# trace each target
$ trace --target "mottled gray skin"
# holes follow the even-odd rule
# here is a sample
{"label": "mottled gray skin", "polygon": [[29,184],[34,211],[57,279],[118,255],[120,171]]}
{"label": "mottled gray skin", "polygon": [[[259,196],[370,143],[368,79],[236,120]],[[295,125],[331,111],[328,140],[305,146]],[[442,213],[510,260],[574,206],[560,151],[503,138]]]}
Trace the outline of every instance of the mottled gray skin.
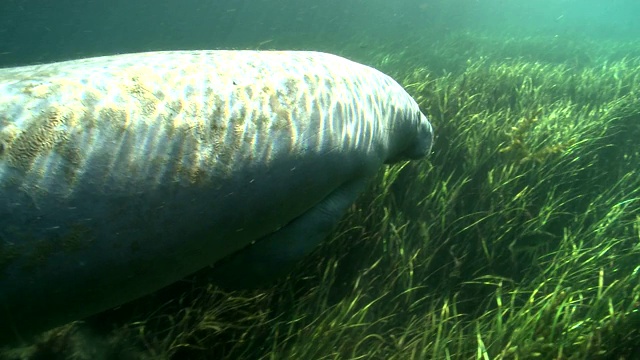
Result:
{"label": "mottled gray skin", "polygon": [[432,127],[411,97],[391,78],[371,68],[332,55],[313,52],[187,51],[130,54],[0,70],[0,343],[26,339],[43,330],[92,315],[154,291],[237,252],[236,265],[261,257],[259,249],[276,261],[290,262],[304,255],[328,233],[368,180],[386,162],[424,157],[431,149]]}

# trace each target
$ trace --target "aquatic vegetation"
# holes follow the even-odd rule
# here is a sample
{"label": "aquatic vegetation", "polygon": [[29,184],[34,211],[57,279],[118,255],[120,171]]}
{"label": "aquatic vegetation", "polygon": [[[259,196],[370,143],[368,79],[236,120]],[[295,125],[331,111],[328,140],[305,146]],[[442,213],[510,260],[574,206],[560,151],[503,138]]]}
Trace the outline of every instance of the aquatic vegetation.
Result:
{"label": "aquatic vegetation", "polygon": [[[640,352],[640,152],[637,141],[640,136],[640,57],[612,56],[606,63],[606,49],[577,43],[557,44],[537,60],[521,53],[545,43],[534,38],[487,45],[462,36],[422,53],[417,49],[366,48],[358,57],[391,73],[401,81],[432,120],[437,136],[432,157],[416,164],[400,164],[384,170],[357,203],[331,239],[287,279],[268,289],[228,293],[206,284],[205,272],[186,283],[165,291],[172,296],[157,295],[155,308],[144,307],[152,298],[136,302],[134,314],[110,333],[105,348],[127,349],[129,358],[332,359],[580,359],[631,358]],[[582,50],[581,61],[552,54],[564,48]],[[446,55],[474,43],[464,57],[452,57],[448,67]],[[74,358],[87,357],[86,345],[76,340]],[[75,323],[67,328],[80,332],[81,327]],[[502,56],[510,50],[523,56]],[[622,50],[612,45],[612,52],[619,55]]]}

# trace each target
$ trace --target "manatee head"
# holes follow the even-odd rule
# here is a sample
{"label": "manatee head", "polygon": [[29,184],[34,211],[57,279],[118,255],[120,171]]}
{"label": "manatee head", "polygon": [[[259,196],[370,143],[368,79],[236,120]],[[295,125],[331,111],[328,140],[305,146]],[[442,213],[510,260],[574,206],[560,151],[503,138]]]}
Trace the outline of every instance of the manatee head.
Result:
{"label": "manatee head", "polygon": [[387,157],[384,161],[385,164],[391,164],[399,161],[420,159],[428,155],[432,149],[434,135],[432,126],[427,117],[420,110],[418,105],[406,92],[402,91],[402,96],[405,100],[402,106],[395,106],[392,127],[392,129],[389,140],[389,152]]}
{"label": "manatee head", "polygon": [[433,142],[433,130],[432,126],[425,115],[418,111],[419,112],[415,115],[418,119],[414,131],[414,137],[411,139],[407,139],[407,147],[396,155],[396,160],[413,160],[422,158],[429,154],[431,150]]}

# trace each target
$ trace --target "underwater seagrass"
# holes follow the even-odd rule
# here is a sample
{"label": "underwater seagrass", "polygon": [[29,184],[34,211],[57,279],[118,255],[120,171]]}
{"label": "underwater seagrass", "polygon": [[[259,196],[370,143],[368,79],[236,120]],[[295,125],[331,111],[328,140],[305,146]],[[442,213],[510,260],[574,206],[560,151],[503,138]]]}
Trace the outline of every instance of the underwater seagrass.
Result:
{"label": "underwater seagrass", "polygon": [[430,153],[433,135],[431,125],[410,96],[393,79],[375,70],[333,55],[315,52],[235,51],[183,51],[120,55],[0,70],[0,314],[0,343],[27,339],[37,332],[108,309],[153,291],[237,252],[227,269],[249,276],[288,267],[313,249],[325,237],[383,163],[420,158]]}
{"label": "underwater seagrass", "polygon": [[[333,236],[291,277],[265,293],[235,292],[230,295],[213,288],[195,289],[189,299],[169,310],[153,306],[117,332],[119,338],[136,339],[146,353],[172,359],[473,359],[639,359],[640,330],[640,178],[637,174],[640,100],[637,96],[640,58],[625,58],[603,64],[601,56],[611,59],[609,43],[581,41],[577,47],[588,47],[597,61],[582,69],[563,64],[530,58],[505,59],[504,54],[517,54],[512,44],[537,50],[530,39],[472,38],[479,45],[477,57],[465,54],[466,48],[450,44],[445,36],[441,44],[416,38],[375,47],[357,57],[401,81],[437,128],[438,150],[428,160],[387,167],[358,200]],[[575,42],[564,41],[557,46],[566,53],[575,50]],[[446,59],[446,73],[432,67],[435,59]],[[541,45],[547,38],[532,39]],[[394,60],[385,64],[375,58]]]}

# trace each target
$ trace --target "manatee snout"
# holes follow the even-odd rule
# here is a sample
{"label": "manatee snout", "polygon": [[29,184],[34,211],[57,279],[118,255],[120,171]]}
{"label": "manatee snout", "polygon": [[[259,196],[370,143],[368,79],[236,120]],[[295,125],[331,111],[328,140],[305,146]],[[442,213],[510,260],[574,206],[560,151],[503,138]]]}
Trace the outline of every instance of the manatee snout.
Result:
{"label": "manatee snout", "polygon": [[418,121],[414,122],[415,126],[411,128],[409,135],[403,140],[404,149],[384,162],[387,164],[392,164],[399,161],[406,160],[415,160],[425,158],[431,151],[434,138],[434,133],[433,128],[427,117],[422,112],[418,111]]}
{"label": "manatee snout", "polygon": [[422,158],[426,156],[430,153],[432,148],[434,135],[433,131],[433,127],[424,114],[420,113],[420,120],[418,123],[418,127],[415,139],[412,147],[410,147],[407,157],[410,159],[418,159]]}

